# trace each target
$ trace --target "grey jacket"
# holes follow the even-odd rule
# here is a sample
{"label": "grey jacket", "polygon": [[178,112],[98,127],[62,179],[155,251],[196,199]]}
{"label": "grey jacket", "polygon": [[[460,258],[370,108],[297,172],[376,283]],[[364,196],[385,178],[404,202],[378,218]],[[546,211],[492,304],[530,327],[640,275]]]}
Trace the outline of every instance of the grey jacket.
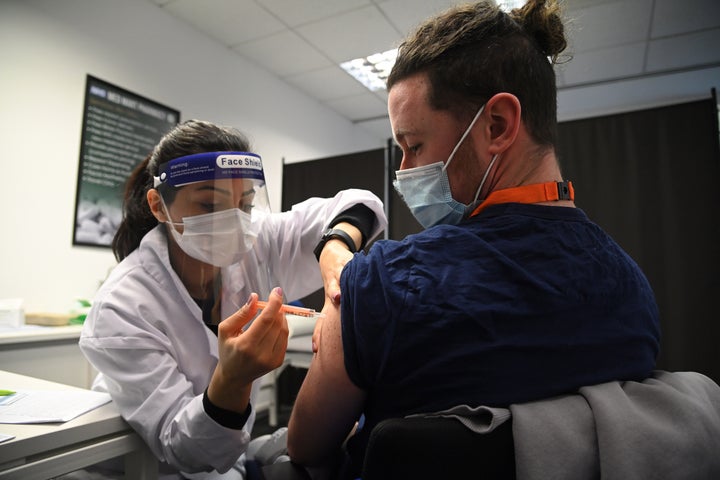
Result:
{"label": "grey jacket", "polygon": [[642,382],[612,382],[581,388],[578,393],[522,404],[510,405],[510,409],[460,406],[430,416],[454,416],[469,428],[480,433],[489,432],[512,417],[517,480],[636,479],[720,479],[720,387],[701,373],[655,371],[652,377]]}

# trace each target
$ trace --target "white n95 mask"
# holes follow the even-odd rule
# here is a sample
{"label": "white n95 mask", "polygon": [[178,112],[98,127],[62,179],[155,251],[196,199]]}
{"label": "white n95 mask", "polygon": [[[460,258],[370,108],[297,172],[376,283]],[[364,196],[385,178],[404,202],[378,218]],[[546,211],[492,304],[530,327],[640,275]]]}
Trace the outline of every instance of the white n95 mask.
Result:
{"label": "white n95 mask", "polygon": [[183,231],[181,235],[174,226],[179,224],[168,221],[173,237],[183,251],[190,256],[203,262],[219,267],[227,267],[240,261],[246,253],[252,249],[258,236],[257,226],[251,221],[251,215],[237,208],[233,208],[222,211],[182,218]]}

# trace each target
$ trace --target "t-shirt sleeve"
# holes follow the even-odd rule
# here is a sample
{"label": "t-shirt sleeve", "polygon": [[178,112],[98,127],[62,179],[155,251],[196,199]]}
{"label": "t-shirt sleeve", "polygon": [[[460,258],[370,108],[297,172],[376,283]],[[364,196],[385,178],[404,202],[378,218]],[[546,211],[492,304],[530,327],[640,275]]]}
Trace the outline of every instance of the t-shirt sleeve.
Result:
{"label": "t-shirt sleeve", "polygon": [[385,260],[388,256],[387,246],[394,246],[395,242],[378,242],[372,246],[368,254],[358,253],[346,264],[341,276],[341,309],[342,337],[346,370],[351,381],[360,388],[367,389],[382,375],[383,367],[394,342],[395,317],[403,305],[407,272],[404,268],[399,270],[387,265]]}

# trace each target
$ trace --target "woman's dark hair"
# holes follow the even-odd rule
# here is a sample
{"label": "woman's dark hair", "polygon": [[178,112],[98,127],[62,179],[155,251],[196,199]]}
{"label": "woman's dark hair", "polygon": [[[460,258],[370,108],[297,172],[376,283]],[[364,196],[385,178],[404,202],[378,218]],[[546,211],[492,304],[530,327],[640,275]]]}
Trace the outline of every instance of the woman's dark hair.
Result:
{"label": "woman's dark hair", "polygon": [[397,59],[387,80],[388,91],[397,82],[417,73],[427,73],[430,83],[429,103],[434,109],[451,111],[459,118],[471,118],[480,106],[497,93],[507,92],[516,96],[521,103],[523,120],[530,134],[539,144],[551,146],[556,143],[557,115],[555,74],[552,66],[567,45],[557,0],[529,0],[524,6],[506,14],[492,0],[457,6],[421,24],[399,47]]}
{"label": "woman's dark hair", "polygon": [[[198,120],[188,120],[178,125],[165,135],[146,158],[133,170],[126,184],[123,202],[123,219],[113,239],[112,248],[117,261],[121,261],[138,247],[143,237],[158,224],[147,203],[147,193],[153,186],[153,177],[158,176],[160,168],[164,163],[179,157],[200,153],[218,151],[250,151],[249,141],[245,135],[236,129]],[[177,189],[173,187],[163,186],[163,199],[167,204],[172,203]]]}

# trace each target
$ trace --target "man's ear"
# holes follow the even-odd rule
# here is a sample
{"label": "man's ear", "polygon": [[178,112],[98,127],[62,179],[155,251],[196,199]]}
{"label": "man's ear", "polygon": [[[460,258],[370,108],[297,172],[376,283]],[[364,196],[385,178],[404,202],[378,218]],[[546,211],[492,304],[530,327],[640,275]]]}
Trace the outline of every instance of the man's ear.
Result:
{"label": "man's ear", "polygon": [[489,153],[493,155],[502,153],[510,147],[515,141],[522,123],[521,116],[521,106],[517,96],[505,92],[494,95],[486,104],[484,115],[488,115],[490,119],[488,136],[488,149]]}
{"label": "man's ear", "polygon": [[163,204],[159,193],[155,188],[148,190],[146,197],[149,207],[152,213],[158,221],[158,222],[163,223],[168,221],[168,219],[164,209],[162,208]]}

